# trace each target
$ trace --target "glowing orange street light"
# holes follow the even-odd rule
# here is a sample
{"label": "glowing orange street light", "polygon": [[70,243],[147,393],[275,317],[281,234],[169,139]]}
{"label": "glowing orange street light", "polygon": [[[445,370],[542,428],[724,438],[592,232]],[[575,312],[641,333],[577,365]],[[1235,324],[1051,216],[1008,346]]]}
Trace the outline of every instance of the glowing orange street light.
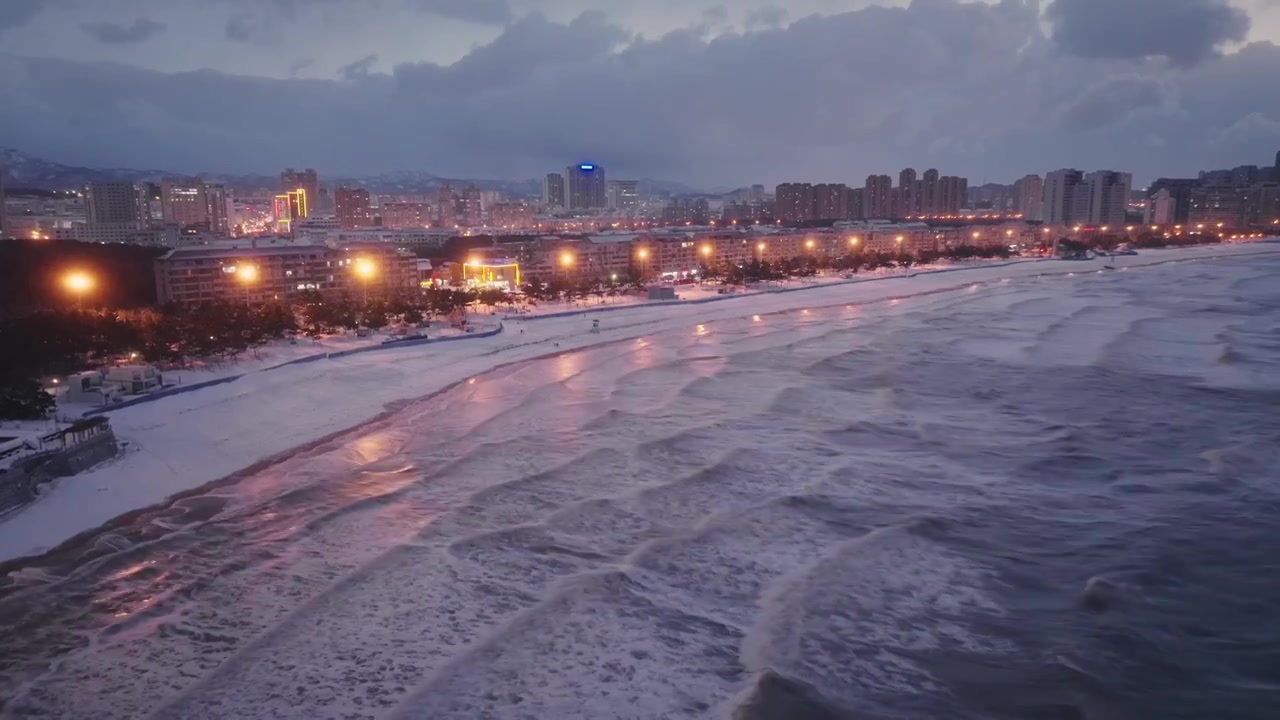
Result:
{"label": "glowing orange street light", "polygon": [[901,244],[904,240],[904,236],[900,235],[895,238],[896,243]]}
{"label": "glowing orange street light", "polygon": [[849,239],[849,244],[852,246],[857,246],[859,243],[859,238],[856,236],[854,236]]}
{"label": "glowing orange street light", "polygon": [[560,259],[561,264],[566,268],[571,267],[574,263],[575,258],[572,253],[566,251],[561,254]]}
{"label": "glowing orange street light", "polygon": [[805,242],[805,248],[812,250],[816,245],[815,241],[812,239],[807,239]]}
{"label": "glowing orange street light", "polygon": [[369,282],[377,273],[377,267],[373,262],[366,258],[357,258],[353,267],[353,272],[362,280],[364,304],[368,303],[368,286]]}
{"label": "glowing orange street light", "polygon": [[761,257],[766,249],[766,243],[762,241],[757,244],[757,249]]}
{"label": "glowing orange street light", "polygon": [[252,265],[245,265],[237,268],[235,272],[236,278],[241,282],[247,284],[255,282],[258,278],[259,273],[257,267]]}
{"label": "glowing orange street light", "polygon": [[76,296],[76,304],[78,310],[81,306],[83,295],[92,289],[95,283],[93,277],[82,271],[72,271],[63,277],[63,283],[66,288]]}
{"label": "glowing orange street light", "polygon": [[709,245],[704,245],[701,249],[702,254],[709,257],[712,253],[712,247]]}

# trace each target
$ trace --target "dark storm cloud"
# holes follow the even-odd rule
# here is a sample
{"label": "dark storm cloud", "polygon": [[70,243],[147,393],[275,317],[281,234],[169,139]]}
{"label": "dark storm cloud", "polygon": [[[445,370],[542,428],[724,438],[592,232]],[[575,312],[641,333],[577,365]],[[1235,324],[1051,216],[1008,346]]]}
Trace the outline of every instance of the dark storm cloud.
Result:
{"label": "dark storm cloud", "polygon": [[[454,64],[400,63],[389,73],[372,72],[372,59],[348,66],[345,79],[311,80],[233,76],[214,72],[160,73],[127,66],[0,56],[0,123],[0,136],[17,148],[61,160],[100,165],[161,167],[179,171],[269,171],[301,163],[334,174],[418,169],[456,177],[534,177],[579,159],[597,160],[615,177],[665,177],[707,186],[790,180],[861,182],[865,175],[915,165],[999,181],[1067,165],[1132,170],[1142,178],[1272,158],[1280,119],[1280,47],[1263,42],[1189,66],[1067,55],[1041,34],[1039,4],[1031,0],[965,4],[954,0],[916,0],[907,7],[877,7],[825,17],[811,16],[769,31],[709,36],[698,26],[646,40],[597,13],[585,13],[570,22],[555,22],[537,13],[517,19]],[[1153,152],[1154,143],[1179,151]],[[866,58],[894,58],[873,65]]]}
{"label": "dark storm cloud", "polygon": [[444,17],[478,23],[500,25],[512,20],[513,13],[507,0],[411,0],[420,10]]}
{"label": "dark storm cloud", "polygon": [[1088,88],[1063,109],[1063,127],[1072,130],[1091,130],[1107,126],[1150,108],[1159,106],[1166,100],[1160,81],[1138,76],[1123,76],[1107,79]]}
{"label": "dark storm cloud", "polygon": [[1180,65],[1191,65],[1213,55],[1225,43],[1244,41],[1250,26],[1250,18],[1244,11],[1232,6],[1225,0],[1053,0],[1046,10],[1046,16],[1053,26],[1053,40],[1062,50],[1085,57],[1138,59],[1153,56],[1163,56]]}
{"label": "dark storm cloud", "polygon": [[247,43],[253,41],[257,31],[257,27],[249,17],[242,15],[234,15],[228,19],[224,31],[225,37],[230,40]]}
{"label": "dark storm cloud", "polygon": [[378,61],[378,54],[370,54],[362,58],[339,68],[338,73],[339,77],[345,80],[353,80],[361,78],[368,75],[371,68]]}
{"label": "dark storm cloud", "polygon": [[0,32],[4,32],[6,29],[18,27],[27,23],[49,4],[46,0],[0,0]]}
{"label": "dark storm cloud", "polygon": [[769,6],[755,11],[749,14],[746,19],[744,25],[749,30],[768,29],[780,27],[784,24],[788,16],[787,10],[774,6]]}
{"label": "dark storm cloud", "polygon": [[145,18],[138,18],[130,25],[122,25],[111,22],[83,23],[81,28],[92,37],[105,44],[128,44],[144,42],[166,28],[164,24]]}

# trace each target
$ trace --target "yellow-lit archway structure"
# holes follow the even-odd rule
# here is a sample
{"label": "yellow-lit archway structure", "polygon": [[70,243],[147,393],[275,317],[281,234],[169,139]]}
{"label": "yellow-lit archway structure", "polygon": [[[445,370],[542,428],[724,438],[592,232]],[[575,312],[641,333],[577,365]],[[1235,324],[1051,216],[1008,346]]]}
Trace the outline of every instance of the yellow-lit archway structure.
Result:
{"label": "yellow-lit archway structure", "polygon": [[463,282],[466,287],[497,288],[514,291],[520,287],[520,271],[518,263],[514,260],[506,259],[493,259],[473,258],[463,264]]}

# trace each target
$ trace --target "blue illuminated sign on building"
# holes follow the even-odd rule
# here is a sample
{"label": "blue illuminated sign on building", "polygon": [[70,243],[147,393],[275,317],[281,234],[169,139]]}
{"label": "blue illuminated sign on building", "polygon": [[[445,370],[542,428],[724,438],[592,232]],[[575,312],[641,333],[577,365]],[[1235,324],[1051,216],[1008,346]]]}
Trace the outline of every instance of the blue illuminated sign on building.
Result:
{"label": "blue illuminated sign on building", "polygon": [[592,164],[588,164],[584,163],[579,165],[579,169],[583,171],[593,171],[596,167]]}

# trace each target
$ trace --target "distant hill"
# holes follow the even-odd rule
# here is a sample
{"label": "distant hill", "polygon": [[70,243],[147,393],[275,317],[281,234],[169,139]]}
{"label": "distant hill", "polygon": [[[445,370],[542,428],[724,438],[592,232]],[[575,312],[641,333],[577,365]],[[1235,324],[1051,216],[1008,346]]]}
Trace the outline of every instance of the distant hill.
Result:
{"label": "distant hill", "polygon": [[[139,182],[159,182],[163,177],[189,174],[160,169],[94,168],[68,165],[30,156],[11,148],[0,148],[0,166],[6,188],[28,188],[46,190],[75,189],[94,182],[118,181]],[[541,179],[505,180],[443,177],[420,171],[398,171],[369,176],[353,177],[325,175],[321,170],[321,183],[331,187],[341,184],[363,187],[378,193],[423,193],[444,184],[460,187],[474,185],[482,189],[497,190],[513,196],[538,197],[543,192]],[[197,173],[207,181],[239,188],[276,188],[279,182],[278,176],[253,174]],[[643,178],[640,182],[642,194],[690,194],[698,191],[680,183]]]}

